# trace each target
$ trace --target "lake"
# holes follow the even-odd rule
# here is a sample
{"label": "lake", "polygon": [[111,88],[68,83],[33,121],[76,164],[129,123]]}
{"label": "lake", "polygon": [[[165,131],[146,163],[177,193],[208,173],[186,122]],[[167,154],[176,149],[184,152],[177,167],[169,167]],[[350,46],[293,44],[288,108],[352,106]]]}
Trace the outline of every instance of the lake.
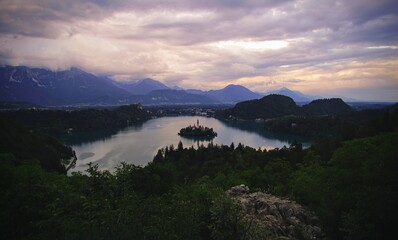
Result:
{"label": "lake", "polygon": [[219,135],[212,140],[214,144],[223,145],[229,145],[233,142],[236,146],[240,143],[255,148],[266,148],[266,150],[288,146],[295,140],[299,141],[305,146],[309,146],[309,141],[300,137],[283,134],[278,134],[267,132],[263,127],[263,123],[259,122],[249,121],[223,122],[214,118],[210,118],[194,116],[180,116],[176,117],[165,117],[153,119],[145,122],[141,125],[127,127],[123,129],[110,129],[76,133],[63,136],[59,139],[64,143],[71,146],[76,153],[78,159],[75,168],[71,169],[72,172],[86,170],[89,162],[97,164],[101,170],[111,170],[122,162],[143,166],[152,161],[158,150],[167,146],[173,145],[176,147],[181,140],[184,147],[196,147],[201,144],[207,146],[208,142],[197,141],[181,137],[177,134],[181,128],[194,124],[199,120],[200,124],[214,129]]}

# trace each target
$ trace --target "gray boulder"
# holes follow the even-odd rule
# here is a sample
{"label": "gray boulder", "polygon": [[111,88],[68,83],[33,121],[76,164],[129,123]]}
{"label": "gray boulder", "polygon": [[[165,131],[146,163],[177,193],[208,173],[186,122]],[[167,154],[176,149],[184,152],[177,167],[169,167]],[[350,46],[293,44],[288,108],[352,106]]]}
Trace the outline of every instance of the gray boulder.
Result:
{"label": "gray boulder", "polygon": [[241,206],[242,217],[254,224],[250,224],[259,227],[268,232],[268,237],[272,237],[274,239],[325,239],[325,235],[321,229],[319,219],[311,212],[295,202],[290,200],[277,197],[267,193],[259,192],[250,193],[249,187],[242,185],[236,186],[227,191],[227,194]]}

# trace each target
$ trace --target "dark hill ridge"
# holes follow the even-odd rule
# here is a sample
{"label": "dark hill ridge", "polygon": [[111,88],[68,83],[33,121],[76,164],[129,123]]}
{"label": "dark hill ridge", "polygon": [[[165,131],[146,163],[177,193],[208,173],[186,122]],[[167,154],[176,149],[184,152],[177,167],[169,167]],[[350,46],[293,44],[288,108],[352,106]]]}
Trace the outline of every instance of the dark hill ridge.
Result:
{"label": "dark hill ridge", "polygon": [[257,100],[252,100],[238,103],[232,108],[218,112],[217,116],[221,118],[257,119],[259,118],[266,119],[274,118],[291,115],[309,115],[313,116],[320,115],[334,115],[345,114],[353,112],[354,110],[342,100],[336,98],[315,100],[310,103],[300,107],[296,105],[292,98],[286,96],[275,94],[271,94]]}
{"label": "dark hill ridge", "polygon": [[11,158],[13,162],[19,164],[24,160],[35,159],[39,161],[41,166],[46,170],[52,172],[67,173],[62,161],[74,158],[74,151],[69,147],[63,145],[53,138],[43,134],[34,133],[21,125],[18,124],[11,120],[0,117],[0,153],[12,153],[16,158]]}
{"label": "dark hill ridge", "polygon": [[252,100],[241,102],[235,105],[232,109],[226,110],[227,115],[226,117],[230,116],[244,119],[248,119],[265,118],[263,119],[279,117],[287,115],[295,115],[300,114],[300,109],[292,99],[283,95],[271,94],[260,99]]}
{"label": "dark hill ridge", "polygon": [[333,98],[329,99],[321,99],[315,100],[303,106],[302,109],[303,110],[305,114],[312,115],[328,115],[345,114],[352,113],[354,110],[341,99],[339,98]]}

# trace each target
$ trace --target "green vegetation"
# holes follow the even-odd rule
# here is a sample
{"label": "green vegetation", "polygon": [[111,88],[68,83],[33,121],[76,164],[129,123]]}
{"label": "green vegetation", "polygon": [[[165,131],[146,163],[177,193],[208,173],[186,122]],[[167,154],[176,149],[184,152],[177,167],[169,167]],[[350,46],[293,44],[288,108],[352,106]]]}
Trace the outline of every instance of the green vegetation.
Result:
{"label": "green vegetation", "polygon": [[190,138],[199,139],[203,139],[210,140],[217,136],[217,133],[212,129],[214,128],[210,128],[203,126],[199,125],[199,119],[197,125],[191,126],[186,127],[181,129],[180,130],[178,134],[179,135],[183,137]]}
{"label": "green vegetation", "polygon": [[261,118],[265,119],[278,117],[290,115],[301,115],[301,110],[291,98],[282,95],[272,94],[257,100],[251,100],[238,103],[232,108],[216,112],[216,117],[224,119],[252,119]]}
{"label": "green vegetation", "polygon": [[19,109],[36,108],[41,106],[32,103],[26,102],[14,102],[0,101],[0,110],[15,110]]}
{"label": "green vegetation", "polygon": [[337,98],[315,100],[307,104],[300,107],[289,97],[276,94],[271,94],[259,99],[237,103],[233,108],[219,111],[215,114],[218,118],[227,119],[243,119],[247,120],[254,119],[269,119],[290,116],[310,116],[333,115],[341,115],[353,113],[355,111],[342,100]]}
{"label": "green vegetation", "polygon": [[62,163],[66,163],[74,157],[74,153],[71,148],[63,145],[54,139],[48,136],[40,134],[33,134],[23,127],[8,120],[0,118],[0,131],[1,135],[0,140],[0,153],[6,153],[8,152],[13,154],[12,160],[16,165],[28,159],[34,159],[39,162],[42,168],[48,171],[54,171],[65,174],[66,170]]}
{"label": "green vegetation", "polygon": [[46,133],[54,135],[65,133],[69,131],[79,131],[97,129],[122,127],[143,122],[151,118],[152,114],[144,109],[139,104],[133,104],[119,107],[111,110],[105,109],[104,110],[90,109],[69,111],[59,110],[23,110],[3,112],[0,113],[0,117],[10,119],[24,126],[42,133]]}
{"label": "green vegetation", "polygon": [[19,164],[13,164],[13,154],[0,154],[2,192],[0,200],[0,230],[4,239],[209,239],[213,233],[212,228],[218,229],[218,217],[211,212],[218,213],[217,207],[224,207],[225,203],[221,206],[214,204],[225,198],[220,190],[207,183],[205,179],[190,185],[176,185],[170,169],[153,165],[143,168],[127,165],[120,166],[114,174],[98,171],[96,166],[91,166],[87,171],[86,175],[78,174],[68,177],[64,175],[47,173],[33,160],[25,161]]}
{"label": "green vegetation", "polygon": [[302,108],[303,112],[307,115],[336,115],[349,114],[353,112],[354,110],[341,99],[339,98],[333,98],[329,99],[318,99],[313,101],[308,104],[304,105]]}
{"label": "green vegetation", "polygon": [[[75,174],[71,176],[45,171],[40,165],[39,155],[28,151],[30,142],[23,142],[17,150],[7,145],[0,150],[0,180],[2,192],[0,199],[0,230],[4,239],[245,239],[243,231],[247,223],[238,216],[239,208],[222,193],[234,185],[245,184],[256,190],[263,190],[276,195],[290,197],[314,210],[320,218],[330,239],[387,239],[395,233],[394,225],[398,210],[398,147],[398,111],[388,114],[364,128],[352,130],[350,136],[324,140],[305,150],[297,142],[288,147],[266,151],[241,145],[219,146],[211,143],[206,147],[186,148],[180,143],[176,148],[172,146],[159,150],[152,163],[145,167],[121,164],[112,175],[109,171],[99,171],[97,165],[90,165],[85,174]],[[35,134],[20,130],[19,139],[34,138]],[[2,130],[10,128],[11,123],[2,120]],[[54,155],[59,162],[63,155]],[[1,140],[7,136],[2,133]],[[265,238],[260,234],[259,239]]]}
{"label": "green vegetation", "polygon": [[364,110],[352,112],[350,114],[338,115],[306,116],[287,116],[265,120],[265,129],[272,132],[294,134],[294,135],[311,137],[317,139],[321,139],[339,137],[345,139],[349,139],[355,136],[367,136],[381,131],[392,130],[398,118],[391,111],[380,109],[378,110]]}

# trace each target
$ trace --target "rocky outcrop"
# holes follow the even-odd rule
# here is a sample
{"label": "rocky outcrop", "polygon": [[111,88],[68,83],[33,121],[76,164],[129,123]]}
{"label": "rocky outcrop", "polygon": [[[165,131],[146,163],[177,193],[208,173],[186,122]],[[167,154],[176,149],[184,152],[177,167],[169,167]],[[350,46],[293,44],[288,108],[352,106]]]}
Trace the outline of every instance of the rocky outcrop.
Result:
{"label": "rocky outcrop", "polygon": [[320,227],[319,219],[313,214],[302,206],[290,200],[279,198],[270,194],[259,192],[250,193],[249,188],[243,185],[231,187],[231,189],[226,192],[231,198],[237,201],[241,206],[243,217],[253,222],[255,226],[259,226],[268,232],[268,237],[272,239],[324,239],[324,235]]}

